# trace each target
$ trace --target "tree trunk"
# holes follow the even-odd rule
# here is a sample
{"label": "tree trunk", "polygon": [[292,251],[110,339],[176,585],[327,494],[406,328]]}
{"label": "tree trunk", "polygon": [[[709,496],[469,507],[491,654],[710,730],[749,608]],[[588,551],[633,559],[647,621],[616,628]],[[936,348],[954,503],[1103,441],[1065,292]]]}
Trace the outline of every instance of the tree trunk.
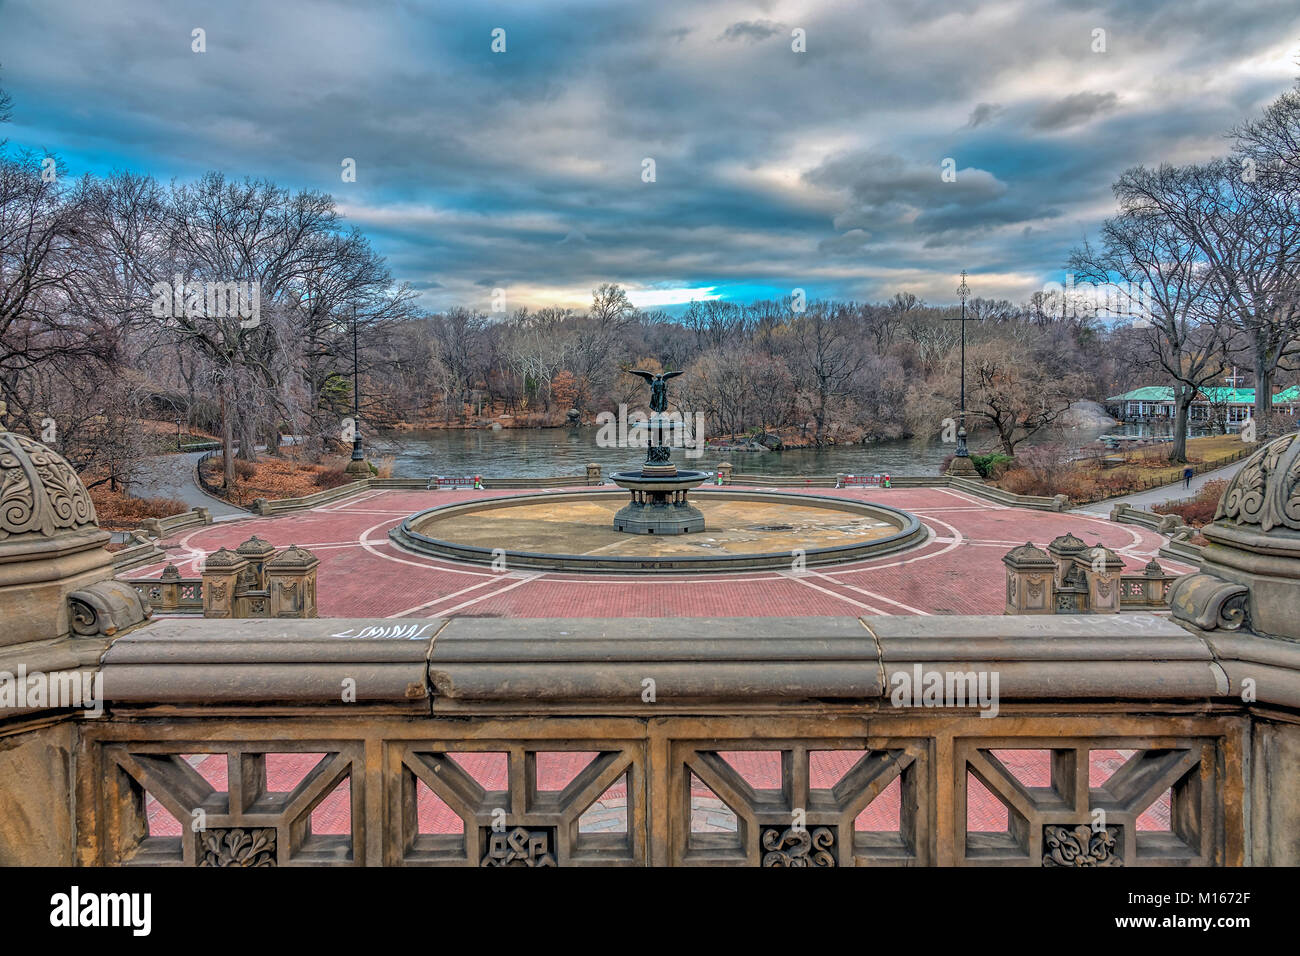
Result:
{"label": "tree trunk", "polygon": [[1254,359],[1255,383],[1255,400],[1252,413],[1256,429],[1256,440],[1262,443],[1267,436],[1271,410],[1274,370],[1271,364],[1267,342],[1256,342]]}
{"label": "tree trunk", "polygon": [[251,462],[257,460],[256,443],[256,432],[255,428],[246,415],[239,423],[239,447],[238,458]]}
{"label": "tree trunk", "polygon": [[234,488],[233,428],[233,424],[229,410],[229,406],[223,385],[220,398],[220,413],[222,432],[223,489],[229,490]]}
{"label": "tree trunk", "polygon": [[1190,407],[1195,391],[1191,386],[1181,383],[1176,388],[1176,411],[1174,425],[1173,446],[1169,460],[1175,462],[1186,463],[1186,440],[1188,420]]}

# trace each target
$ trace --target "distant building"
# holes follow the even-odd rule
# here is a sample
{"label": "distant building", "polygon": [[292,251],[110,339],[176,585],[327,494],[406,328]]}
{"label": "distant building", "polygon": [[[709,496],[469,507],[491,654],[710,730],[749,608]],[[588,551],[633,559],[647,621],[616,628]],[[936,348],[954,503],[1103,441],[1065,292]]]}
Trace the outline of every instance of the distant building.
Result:
{"label": "distant building", "polygon": [[[1189,410],[1189,422],[1221,421],[1226,424],[1240,424],[1251,416],[1255,398],[1255,388],[1206,387],[1199,390]],[[1106,399],[1107,409],[1123,421],[1173,421],[1176,410],[1173,386],[1146,386]],[[1273,396],[1274,410],[1294,416],[1300,401],[1300,386],[1291,386]]]}

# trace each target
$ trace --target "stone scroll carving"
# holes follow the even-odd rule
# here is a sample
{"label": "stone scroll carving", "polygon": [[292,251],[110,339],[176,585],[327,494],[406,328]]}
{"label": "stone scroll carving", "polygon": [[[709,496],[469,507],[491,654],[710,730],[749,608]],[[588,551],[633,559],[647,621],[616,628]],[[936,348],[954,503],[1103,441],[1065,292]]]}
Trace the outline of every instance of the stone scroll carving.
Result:
{"label": "stone scroll carving", "polygon": [[1050,825],[1044,827],[1043,838],[1043,867],[1114,867],[1123,866],[1123,861],[1117,850],[1117,841],[1112,828],[1094,829],[1085,824],[1073,827]]}
{"label": "stone scroll carving", "polygon": [[267,867],[276,865],[276,830],[272,828],[222,828],[205,831],[200,838],[198,865],[204,867]]}
{"label": "stone scroll carving", "polygon": [[1168,600],[1175,619],[1186,622],[1203,630],[1237,630],[1248,624],[1248,602],[1249,589],[1246,585],[1229,582],[1206,573],[1196,573],[1178,579],[1168,591]]}
{"label": "stone scroll carving", "polygon": [[804,828],[783,828],[768,827],[762,831],[761,844],[764,854],[761,861],[761,867],[835,867],[834,849],[835,833],[829,827],[817,827],[811,830]]}
{"label": "stone scroll carving", "polygon": [[1300,442],[1295,442],[1295,435],[1287,435],[1270,443],[1250,457],[1230,482],[1218,505],[1215,521],[1226,521],[1237,525],[1248,524],[1259,525],[1264,532],[1279,526],[1300,530],[1300,468]]}
{"label": "stone scroll carving", "polygon": [[0,541],[12,536],[27,534],[53,535],[62,530],[98,527],[94,506],[84,486],[68,462],[47,447],[24,436],[0,432]]}

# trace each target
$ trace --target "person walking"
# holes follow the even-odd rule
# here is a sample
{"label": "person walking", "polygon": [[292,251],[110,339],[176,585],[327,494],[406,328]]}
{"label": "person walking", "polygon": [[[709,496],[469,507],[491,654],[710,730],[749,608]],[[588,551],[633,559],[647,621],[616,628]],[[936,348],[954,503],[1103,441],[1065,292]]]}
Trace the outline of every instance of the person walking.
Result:
{"label": "person walking", "polygon": [[1190,482],[1193,476],[1194,472],[1193,468],[1189,465],[1183,470],[1184,486],[1185,490],[1190,488]]}

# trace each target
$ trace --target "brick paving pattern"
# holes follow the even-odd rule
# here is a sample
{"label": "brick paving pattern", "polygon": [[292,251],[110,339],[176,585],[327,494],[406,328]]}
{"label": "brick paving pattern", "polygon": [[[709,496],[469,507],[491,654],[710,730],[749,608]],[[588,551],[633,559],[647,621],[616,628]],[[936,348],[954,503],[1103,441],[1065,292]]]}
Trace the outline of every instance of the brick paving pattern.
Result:
{"label": "brick paving pattern", "polygon": [[[1101,543],[1121,554],[1129,571],[1139,571],[1164,540],[1146,529],[1112,523],[1096,514],[1042,512],[1005,507],[947,489],[817,489],[818,493],[877,501],[912,512],[931,530],[930,539],[913,550],[853,564],[811,569],[803,573],[775,571],[683,575],[590,575],[524,571],[505,573],[404,552],[391,543],[386,534],[408,514],[439,504],[502,493],[465,491],[379,491],[298,514],[217,524],[183,533],[162,543],[184,576],[196,576],[197,559],[221,546],[234,547],[255,532],[279,548],[294,543],[314,551],[321,560],[317,588],[322,617],[433,617],[458,615],[520,617],[837,616],[848,614],[999,614],[1003,611],[1004,569],[1000,559],[1005,552],[1029,539],[1041,545],[1070,530],[1090,545]],[[131,578],[157,576],[164,563],[128,573]],[[1170,571],[1185,572],[1191,568],[1161,560]]]}

